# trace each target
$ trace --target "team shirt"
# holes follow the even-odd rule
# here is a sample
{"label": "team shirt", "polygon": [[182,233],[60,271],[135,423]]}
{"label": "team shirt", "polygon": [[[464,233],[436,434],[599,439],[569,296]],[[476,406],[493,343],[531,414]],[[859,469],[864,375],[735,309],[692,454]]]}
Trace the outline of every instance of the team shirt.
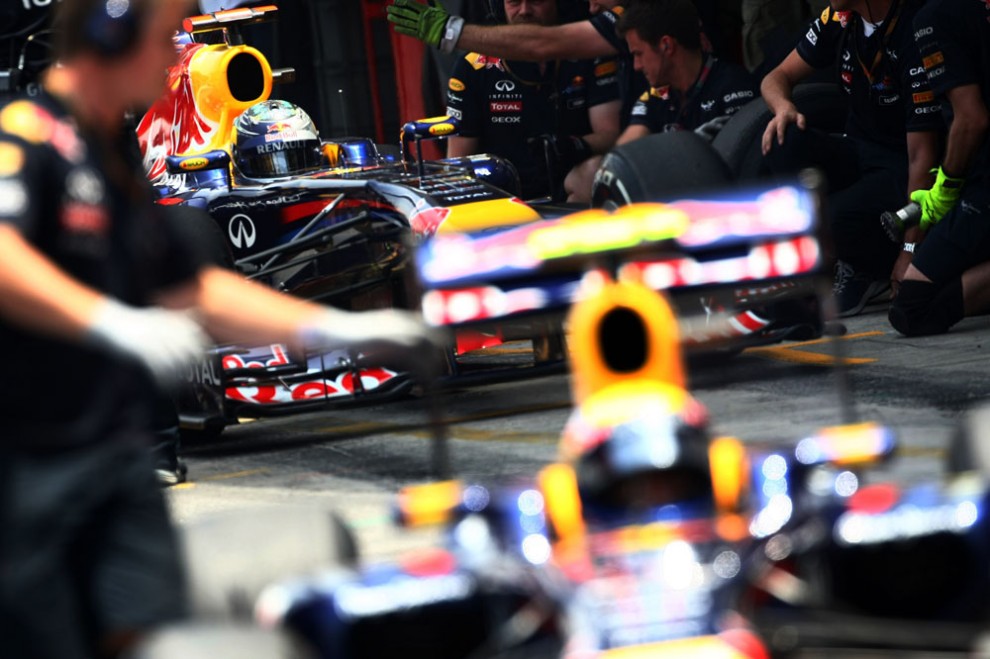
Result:
{"label": "team shirt", "polygon": [[[150,184],[135,172],[143,172],[139,159],[128,158],[122,175],[111,177],[104,162],[121,162],[104,156],[101,144],[80,131],[70,113],[53,97],[44,92],[30,100],[18,99],[0,109],[0,222],[16,227],[29,243],[78,281],[132,305],[147,305],[153,292],[190,279],[200,267],[194,254],[186,249],[153,205]],[[5,425],[0,440],[37,448],[73,446],[109,437],[122,428],[144,428],[144,404],[151,386],[148,375],[136,364],[117,360],[103,351],[25,331],[0,319],[0,343],[5,347],[4,394],[0,399],[0,417]],[[131,153],[135,138],[122,131],[117,153]]]}
{"label": "team shirt", "polygon": [[633,108],[629,124],[646,126],[652,133],[680,130],[692,130],[718,117],[731,115],[759,95],[758,84],[753,76],[741,66],[720,60],[712,55],[707,55],[696,82],[688,92],[683,94],[668,87],[654,88],[644,93]]}
{"label": "team shirt", "polygon": [[[918,13],[914,21],[914,36],[933,92],[939,97],[943,97],[954,88],[974,84],[980,87],[984,104],[990,108],[990,3],[983,0],[942,0],[926,4]],[[976,174],[990,175],[990,140],[984,140],[978,159],[968,177],[971,181]]]}
{"label": "team shirt", "polygon": [[593,60],[564,60],[546,63],[542,71],[537,63],[508,61],[471,52],[457,63],[448,84],[448,115],[460,120],[460,135],[479,139],[482,150],[506,158],[517,167],[523,187],[523,195],[528,198],[545,195],[548,190],[546,165],[527,140],[546,134],[583,136],[591,132],[588,109],[618,99],[617,64],[614,58],[600,58]]}
{"label": "team shirt", "polygon": [[913,37],[912,22],[919,5],[912,0],[895,0],[883,22],[874,29],[870,29],[862,18],[853,12],[838,12],[828,7],[811,25],[797,47],[798,54],[813,68],[826,68],[839,63],[839,83],[851,102],[845,131],[851,136],[899,148],[904,148],[906,131],[937,131],[942,128],[941,107],[934,97]]}

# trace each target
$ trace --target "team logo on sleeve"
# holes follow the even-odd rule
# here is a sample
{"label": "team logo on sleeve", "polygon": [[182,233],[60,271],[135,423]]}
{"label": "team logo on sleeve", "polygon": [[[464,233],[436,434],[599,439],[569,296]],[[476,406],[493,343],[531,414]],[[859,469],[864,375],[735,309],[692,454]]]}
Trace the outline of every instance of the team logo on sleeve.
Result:
{"label": "team logo on sleeve", "polygon": [[0,143],[0,177],[4,177],[11,176],[18,173],[23,166],[24,158],[24,153],[22,148],[14,144],[6,143]]}
{"label": "team logo on sleeve", "polygon": [[457,92],[461,92],[465,91],[466,87],[464,83],[457,78],[451,77],[448,84],[450,90]]}

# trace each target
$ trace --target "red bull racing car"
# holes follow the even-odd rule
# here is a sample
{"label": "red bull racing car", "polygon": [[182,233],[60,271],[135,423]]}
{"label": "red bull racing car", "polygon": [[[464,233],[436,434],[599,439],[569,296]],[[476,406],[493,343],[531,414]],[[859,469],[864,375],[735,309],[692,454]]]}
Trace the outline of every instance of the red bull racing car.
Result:
{"label": "red bull racing car", "polygon": [[[214,258],[278,290],[349,309],[420,305],[419,296],[410,296],[410,246],[448,237],[430,266],[428,277],[456,278],[459,270],[475,266],[464,259],[483,258],[485,267],[513,271],[512,290],[479,289],[439,292],[424,299],[423,311],[434,323],[449,324],[445,318],[494,321],[473,329],[458,329],[447,360],[450,374],[463,379],[474,373],[463,353],[511,339],[526,339],[533,347],[532,357],[523,364],[529,375],[565,367],[561,325],[533,319],[529,312],[568,305],[577,278],[543,279],[542,268],[518,263],[528,256],[524,244],[539,241],[538,263],[556,250],[583,249],[571,241],[554,243],[575,209],[522,201],[515,194],[519,181],[511,163],[491,155],[429,161],[419,158],[421,141],[455,133],[457,121],[444,117],[406,123],[398,149],[363,138],[323,139],[305,110],[271,97],[273,85],[292,73],[272,68],[262,52],[241,43],[241,27],[274,18],[275,6],[229,10],[187,19],[176,40],[181,60],[169,73],[167,93],[141,117],[137,131],[149,177],[160,191],[160,204],[186,210],[178,214],[199,243],[211,245]],[[679,201],[648,238],[667,238],[680,249],[676,258],[635,264],[652,287],[671,291],[673,302],[700,312],[687,335],[692,346],[737,347],[822,331],[819,309],[800,308],[795,292],[811,293],[803,274],[819,260],[818,252],[797,236],[808,227],[809,208],[795,206],[784,190],[755,199],[744,192],[701,201]],[[190,385],[177,402],[185,429],[218,430],[237,418],[272,415],[334,403],[399,395],[411,386],[405,374],[346,351],[291,356],[282,346],[220,346],[206,363],[189,374]],[[745,281],[772,272],[793,278],[766,287],[741,287],[717,297],[696,294],[711,281]],[[601,239],[619,241],[645,237],[622,234],[637,224],[599,209]],[[781,236],[744,250],[732,237],[768,235]],[[482,377],[519,376],[518,364],[500,371],[486,368]],[[734,210],[738,223],[708,221]],[[470,257],[462,247],[469,244],[485,247]],[[540,285],[527,283],[539,271]],[[778,314],[782,304],[797,310]]]}

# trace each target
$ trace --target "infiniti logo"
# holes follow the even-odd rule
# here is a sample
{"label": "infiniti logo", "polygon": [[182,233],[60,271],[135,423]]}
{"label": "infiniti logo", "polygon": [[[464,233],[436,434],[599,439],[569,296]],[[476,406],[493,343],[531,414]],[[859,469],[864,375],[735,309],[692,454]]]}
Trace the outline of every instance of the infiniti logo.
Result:
{"label": "infiniti logo", "polygon": [[502,92],[512,92],[515,88],[515,84],[513,81],[504,79],[496,81],[495,86],[495,90]]}
{"label": "infiniti logo", "polygon": [[231,217],[228,227],[228,234],[231,241],[234,246],[240,249],[253,247],[256,239],[256,228],[251,218],[243,214],[238,214]]}

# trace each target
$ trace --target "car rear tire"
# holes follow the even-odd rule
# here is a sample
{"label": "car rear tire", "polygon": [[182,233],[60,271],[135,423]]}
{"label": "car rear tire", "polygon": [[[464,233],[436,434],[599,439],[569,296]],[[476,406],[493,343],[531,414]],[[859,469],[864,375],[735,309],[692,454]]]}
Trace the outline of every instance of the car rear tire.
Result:
{"label": "car rear tire", "polygon": [[612,208],[632,203],[667,200],[676,197],[681,198],[685,193],[726,186],[731,180],[730,171],[724,161],[707,140],[691,131],[679,131],[652,134],[615,148],[605,155],[595,177],[592,189],[592,205],[596,207]]}

